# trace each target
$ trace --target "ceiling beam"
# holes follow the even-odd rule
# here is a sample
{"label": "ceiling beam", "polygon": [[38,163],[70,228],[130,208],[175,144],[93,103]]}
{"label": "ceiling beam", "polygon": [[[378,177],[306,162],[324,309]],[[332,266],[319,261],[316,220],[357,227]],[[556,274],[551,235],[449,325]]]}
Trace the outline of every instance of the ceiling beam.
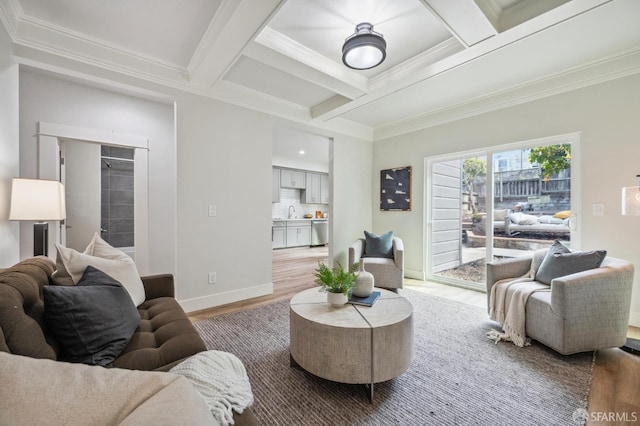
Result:
{"label": "ceiling beam", "polygon": [[239,57],[242,51],[253,38],[257,35],[286,0],[223,0],[191,60],[188,69],[192,83],[202,87],[211,87],[216,84]]}
{"label": "ceiling beam", "polygon": [[368,86],[368,82],[366,78],[340,65],[270,28],[266,27],[247,47],[242,54],[246,56],[301,79],[332,91],[347,98],[354,99],[366,93]]}
{"label": "ceiling beam", "polygon": [[478,6],[474,0],[421,0],[424,5],[434,13],[454,36],[467,47],[472,46],[497,34],[496,29]]}

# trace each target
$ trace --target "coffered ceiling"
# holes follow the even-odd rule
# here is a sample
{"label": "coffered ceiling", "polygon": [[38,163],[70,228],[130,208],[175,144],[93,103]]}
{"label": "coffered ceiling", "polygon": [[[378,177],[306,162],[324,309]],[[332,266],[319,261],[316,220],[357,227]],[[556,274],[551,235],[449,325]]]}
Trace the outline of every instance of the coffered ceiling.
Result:
{"label": "coffered ceiling", "polygon": [[[29,65],[46,67],[57,58],[65,58],[64,64],[89,65],[114,73],[208,96],[304,123],[374,140],[610,79],[640,71],[640,1],[631,0],[108,0],[0,0],[0,18],[16,46],[15,53]],[[341,46],[354,31],[356,23],[371,22],[387,43],[387,58],[378,68],[356,72],[341,63]]]}

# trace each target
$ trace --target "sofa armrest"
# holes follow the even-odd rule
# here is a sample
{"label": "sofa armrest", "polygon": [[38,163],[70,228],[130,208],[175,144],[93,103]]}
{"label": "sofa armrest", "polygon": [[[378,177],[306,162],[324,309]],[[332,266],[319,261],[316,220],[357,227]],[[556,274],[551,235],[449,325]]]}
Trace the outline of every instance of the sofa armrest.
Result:
{"label": "sofa armrest", "polygon": [[175,297],[174,279],[172,274],[160,274],[157,275],[141,277],[145,290],[146,300],[149,300],[161,297]]}
{"label": "sofa armrest", "polygon": [[404,250],[403,241],[398,237],[393,237],[393,250],[394,262],[397,268],[404,270]]}
{"label": "sofa armrest", "polygon": [[[634,266],[628,262],[616,262],[616,264],[603,266],[593,269],[553,279],[551,283],[551,310],[562,318],[575,318],[584,316],[586,312],[594,324],[615,323],[626,329],[628,323],[633,282]],[[596,318],[600,312],[605,313],[606,317]],[[598,309],[605,306],[614,307],[616,309]]]}
{"label": "sofa armrest", "polygon": [[351,270],[356,262],[359,262],[362,257],[364,253],[364,239],[360,238],[353,242],[349,248],[349,262],[348,269]]}
{"label": "sofa armrest", "polygon": [[509,278],[518,278],[523,276],[528,273],[531,268],[532,257],[526,256],[528,257],[518,257],[492,262],[488,262],[486,265],[486,278],[487,300],[487,306],[489,309],[490,301],[491,289],[496,282]]}

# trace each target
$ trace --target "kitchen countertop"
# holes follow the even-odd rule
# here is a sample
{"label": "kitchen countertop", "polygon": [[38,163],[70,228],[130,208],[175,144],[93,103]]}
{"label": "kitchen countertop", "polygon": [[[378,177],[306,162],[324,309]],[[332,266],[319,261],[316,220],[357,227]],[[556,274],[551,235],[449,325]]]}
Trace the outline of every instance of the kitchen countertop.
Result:
{"label": "kitchen countertop", "polygon": [[311,220],[318,221],[328,221],[328,218],[317,218],[313,217],[315,218],[293,218],[289,219],[285,218],[272,218],[272,221],[298,221],[302,220],[305,221],[313,221]]}

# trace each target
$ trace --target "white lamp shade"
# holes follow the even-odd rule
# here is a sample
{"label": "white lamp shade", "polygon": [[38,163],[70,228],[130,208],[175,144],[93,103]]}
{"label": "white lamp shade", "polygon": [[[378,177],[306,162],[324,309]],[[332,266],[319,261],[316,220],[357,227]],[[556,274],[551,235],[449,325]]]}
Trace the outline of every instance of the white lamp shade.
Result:
{"label": "white lamp shade", "polygon": [[640,215],[640,186],[633,187],[622,187],[622,215]]}
{"label": "white lamp shade", "polygon": [[11,202],[9,219],[14,220],[37,221],[51,221],[64,220],[66,217],[66,211],[64,187],[60,181],[51,180],[13,178],[12,185]]}

